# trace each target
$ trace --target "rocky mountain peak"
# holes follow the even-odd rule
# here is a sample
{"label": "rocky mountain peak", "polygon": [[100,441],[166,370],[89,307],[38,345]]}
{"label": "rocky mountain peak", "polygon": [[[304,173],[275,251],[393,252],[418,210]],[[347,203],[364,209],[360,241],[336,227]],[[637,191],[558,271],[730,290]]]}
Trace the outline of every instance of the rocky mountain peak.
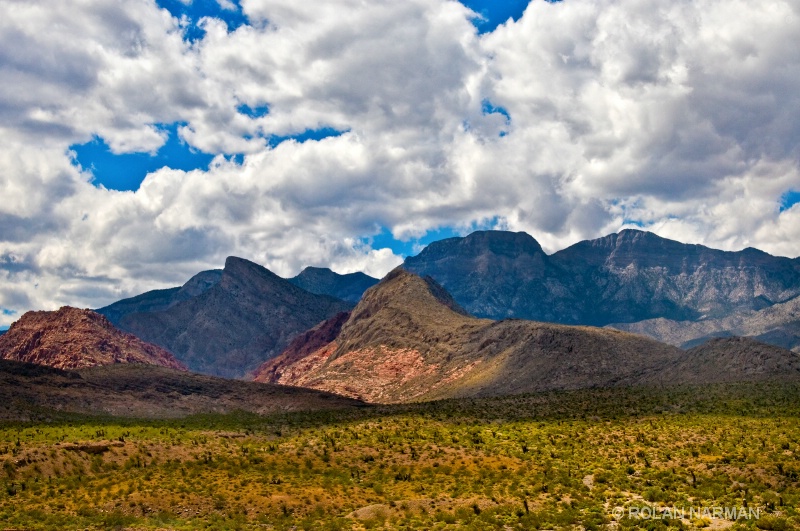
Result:
{"label": "rocky mountain peak", "polygon": [[380,283],[368,290],[353,311],[340,336],[341,351],[345,351],[388,343],[399,347],[398,341],[405,347],[415,347],[425,343],[425,338],[432,329],[442,326],[456,326],[468,315],[449,294],[446,290],[430,278],[424,279],[399,267],[382,279]]}
{"label": "rocky mountain peak", "polygon": [[217,284],[221,279],[223,272],[222,270],[209,270],[198,273],[194,276],[182,286],[179,289],[178,298],[185,299],[198,296]]}
{"label": "rocky mountain peak", "polygon": [[198,295],[154,311],[147,310],[125,315],[119,322],[122,328],[146,340],[169,349],[193,371],[224,377],[242,377],[250,373],[265,360],[281,352],[294,336],[339,313],[350,309],[352,304],[330,296],[314,294],[303,289],[254,262],[238,257],[228,257],[220,281]]}
{"label": "rocky mountain peak", "polygon": [[246,259],[233,256],[229,256],[226,260],[222,274],[224,279],[226,277],[241,280],[249,280],[256,278],[267,280],[282,281],[285,280],[268,269],[256,263]]}

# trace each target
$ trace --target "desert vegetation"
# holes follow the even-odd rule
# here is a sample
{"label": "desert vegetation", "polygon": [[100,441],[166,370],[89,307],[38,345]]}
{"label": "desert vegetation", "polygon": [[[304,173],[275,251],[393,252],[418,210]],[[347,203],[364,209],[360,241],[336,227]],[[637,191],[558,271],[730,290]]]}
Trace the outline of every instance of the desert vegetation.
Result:
{"label": "desert vegetation", "polygon": [[[0,429],[0,523],[11,529],[490,529],[709,528],[781,530],[800,528],[800,387],[792,383],[653,390],[592,390],[368,408],[357,410],[260,416],[251,414],[208,415],[161,421],[144,421],[44,413],[37,422],[3,424]],[[717,508],[737,508],[738,519],[698,513],[682,520],[669,512],[669,508]],[[645,510],[659,518],[630,517]]]}

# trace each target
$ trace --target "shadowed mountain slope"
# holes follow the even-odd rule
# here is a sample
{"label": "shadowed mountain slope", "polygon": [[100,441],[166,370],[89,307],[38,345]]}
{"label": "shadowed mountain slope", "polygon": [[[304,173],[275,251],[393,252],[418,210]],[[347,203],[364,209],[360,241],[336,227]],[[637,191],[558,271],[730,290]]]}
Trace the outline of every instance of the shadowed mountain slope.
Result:
{"label": "shadowed mountain slope", "polygon": [[119,322],[120,327],[146,340],[169,349],[193,371],[224,377],[244,377],[266,360],[281,352],[293,337],[332,316],[351,308],[350,304],[332,297],[310,293],[254,263],[240,258],[228,257],[219,281],[198,295],[176,303],[161,311],[141,312],[124,315]]}
{"label": "shadowed mountain slope", "polygon": [[121,300],[110,305],[96,310],[100,314],[104,315],[113,323],[118,324],[124,316],[134,313],[162,311],[167,309],[178,303],[200,295],[218,283],[222,277],[222,270],[210,270],[201,272],[194,276],[181,287],[150,291],[137,296]]}
{"label": "shadowed mountain slope", "polygon": [[216,378],[154,366],[134,365],[118,365],[92,368],[79,371],[64,371],[30,364],[0,360],[0,419],[13,420],[27,420],[49,418],[57,412],[144,418],[172,418],[203,413],[228,413],[246,411],[261,414],[363,407],[362,402],[318,391]]}
{"label": "shadowed mountain slope", "polygon": [[800,355],[782,348],[762,343],[749,338],[730,337],[712,339],[700,345],[685,351],[684,355],[675,363],[665,368],[666,374],[679,376],[682,383],[697,384],[709,384],[735,382],[755,382],[765,380],[800,380]]}
{"label": "shadowed mountain slope", "polygon": [[354,303],[358,302],[366,290],[380,281],[361,272],[342,275],[338,274],[327,268],[307,267],[298,275],[287,280],[311,293],[331,296]]}
{"label": "shadowed mountain slope", "polygon": [[39,364],[62,369],[77,369],[101,365],[128,363],[157,365],[177,369],[186,369],[171,353],[155,345],[147,343],[132,335],[118,330],[103,316],[92,311],[68,307],[63,307],[57,311],[51,312],[42,311],[25,313],[0,339],[0,359]]}
{"label": "shadowed mountain slope", "polygon": [[[643,337],[616,331],[585,327],[574,327],[518,320],[496,321],[469,317],[443,288],[430,279],[423,279],[399,267],[367,292],[346,321],[329,322],[308,333],[304,340],[300,339],[278,357],[268,362],[257,371],[257,380],[322,389],[375,402],[406,402],[450,397],[503,395],[547,390],[636,384],[664,365],[675,362],[683,354],[680,350]],[[328,340],[339,325],[340,331],[333,340]]]}
{"label": "shadowed mountain slope", "polygon": [[617,234],[579,243],[549,256],[544,253],[538,243],[527,234],[496,231],[476,232],[463,238],[452,238],[432,243],[417,256],[406,259],[403,268],[420,275],[429,275],[449,291],[457,301],[473,315],[497,319],[512,317],[561,323],[599,325],[633,322],[660,317],[675,320],[693,320],[725,316],[744,310],[759,310],[800,294],[800,261],[770,255],[754,249],[728,252],[673,241],[642,231],[624,230]]}

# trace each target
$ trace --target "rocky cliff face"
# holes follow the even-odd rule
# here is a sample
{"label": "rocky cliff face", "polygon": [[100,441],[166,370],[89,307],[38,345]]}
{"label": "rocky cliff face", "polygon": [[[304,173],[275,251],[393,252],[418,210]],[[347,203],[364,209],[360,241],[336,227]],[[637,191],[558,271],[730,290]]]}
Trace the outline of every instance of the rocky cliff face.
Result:
{"label": "rocky cliff face", "polygon": [[473,315],[497,319],[511,317],[570,324],[606,325],[612,323],[626,323],[656,318],[683,320],[720,317],[744,310],[759,310],[800,294],[800,265],[797,260],[775,257],[754,249],[737,252],[724,252],[697,245],[687,245],[640,231],[627,230],[600,239],[581,242],[548,257],[528,234],[493,231],[474,233],[464,238],[453,238],[431,244],[417,256],[408,258],[404,264],[405,269],[421,275],[429,275],[451,292],[454,298]]}
{"label": "rocky cliff face", "polygon": [[297,276],[287,280],[311,293],[330,296],[354,303],[358,302],[366,290],[380,281],[361,272],[342,275],[338,274],[327,268],[307,267]]}
{"label": "rocky cliff face", "polygon": [[563,273],[555,269],[539,244],[529,234],[497,231],[480,231],[463,238],[451,238],[431,243],[417,256],[407,258],[403,266],[407,270],[422,276],[429,276],[451,293],[455,300],[472,315],[494,319],[513,318],[533,319],[556,322],[577,322],[579,315],[571,310],[575,304],[573,295],[562,283]]}
{"label": "rocky cliff face", "polygon": [[147,343],[132,335],[124,333],[116,328],[103,316],[92,311],[66,307],[54,312],[28,312],[12,325],[7,334],[0,337],[0,359],[38,364],[61,369],[75,369],[120,363],[157,365],[175,369],[187,369],[171,353],[155,345]]}
{"label": "rocky cliff face", "polygon": [[517,320],[495,321],[473,318],[465,314],[447,292],[433,282],[398,268],[366,293],[334,338],[332,332],[339,323],[329,323],[311,331],[280,356],[264,365],[258,372],[258,380],[322,389],[374,402],[403,402],[462,396],[488,396],[558,389],[635,384],[659,368],[678,359],[682,351],[640,336],[588,327],[573,327]]}
{"label": "rocky cliff face", "polygon": [[173,304],[163,310],[132,313],[120,317],[120,327],[146,340],[169,349],[193,371],[219,376],[236,378],[246,376],[266,360],[281,352],[293,337],[332,316],[351,308],[350,304],[332,297],[310,293],[256,264],[240,258],[229,257],[218,281],[195,296]]}
{"label": "rocky cliff face", "polygon": [[737,252],[725,252],[698,245],[689,245],[662,238],[647,232],[627,230],[596,240],[579,243],[553,255],[552,259],[573,277],[574,281],[595,305],[585,310],[585,321],[606,325],[612,317],[616,322],[631,322],[658,317],[680,320],[721,317],[742,310],[758,310],[800,294],[800,270],[795,262],[787,258],[775,257],[752,248]]}

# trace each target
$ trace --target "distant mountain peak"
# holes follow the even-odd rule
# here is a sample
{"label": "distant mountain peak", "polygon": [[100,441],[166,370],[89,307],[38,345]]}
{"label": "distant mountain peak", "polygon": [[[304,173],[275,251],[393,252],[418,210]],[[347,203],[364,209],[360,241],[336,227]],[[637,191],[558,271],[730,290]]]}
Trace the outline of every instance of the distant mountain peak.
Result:
{"label": "distant mountain peak", "polygon": [[300,274],[326,274],[334,273],[330,268],[324,267],[311,266],[307,266],[302,270]]}
{"label": "distant mountain peak", "polygon": [[377,279],[360,272],[345,274],[339,274],[328,268],[308,266],[300,274],[293,278],[287,279],[293,284],[312,293],[331,296],[354,303],[359,301],[365,290],[378,283]]}
{"label": "distant mountain peak", "polygon": [[623,229],[617,233],[613,233],[593,240],[587,240],[577,243],[573,247],[591,247],[603,249],[610,249],[631,247],[642,248],[652,248],[655,246],[686,246],[686,244],[660,236],[652,232],[635,229]]}
{"label": "distant mountain peak", "polygon": [[225,377],[242,377],[248,374],[266,359],[281,352],[295,335],[340,312],[350,310],[352,304],[331,296],[314,294],[275,274],[264,267],[247,259],[232,256],[227,258],[219,281],[197,295],[155,311],[146,310],[124,315],[119,322],[122,328],[144,339],[167,348],[194,371]]}
{"label": "distant mountain peak", "polygon": [[476,231],[464,237],[455,237],[437,241],[430,244],[416,257],[410,257],[409,260],[414,261],[415,259],[424,260],[436,259],[437,257],[452,254],[460,254],[473,255],[477,253],[486,252],[509,257],[517,257],[523,255],[531,255],[544,254],[542,247],[533,237],[524,232],[497,231],[492,230],[488,231]]}
{"label": "distant mountain peak", "polygon": [[233,276],[235,277],[256,275],[265,278],[285,280],[263,266],[252,261],[242,258],[234,256],[229,256],[226,259],[223,271],[223,275]]}

